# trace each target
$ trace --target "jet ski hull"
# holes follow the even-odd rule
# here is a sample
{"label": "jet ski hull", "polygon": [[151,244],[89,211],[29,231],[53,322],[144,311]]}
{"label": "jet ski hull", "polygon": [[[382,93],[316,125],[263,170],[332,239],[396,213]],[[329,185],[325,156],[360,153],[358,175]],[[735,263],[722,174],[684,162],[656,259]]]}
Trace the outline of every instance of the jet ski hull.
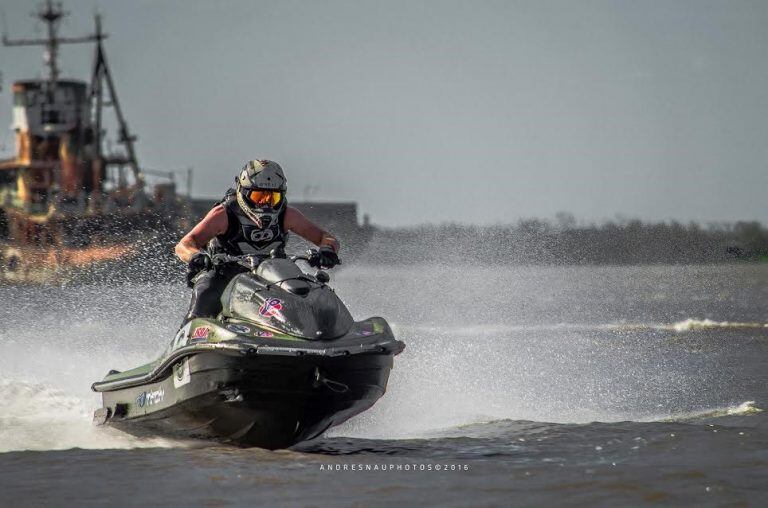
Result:
{"label": "jet ski hull", "polygon": [[224,342],[190,344],[174,350],[147,372],[137,377],[126,376],[93,384],[94,390],[102,392],[104,406],[93,415],[96,423],[109,425],[136,436],[160,435],[179,438],[197,438],[271,449],[285,448],[302,441],[314,438],[328,429],[371,407],[385,392],[394,356],[403,350],[403,343],[394,339],[385,321],[373,321],[380,333],[373,336],[329,342],[262,340],[240,337]]}

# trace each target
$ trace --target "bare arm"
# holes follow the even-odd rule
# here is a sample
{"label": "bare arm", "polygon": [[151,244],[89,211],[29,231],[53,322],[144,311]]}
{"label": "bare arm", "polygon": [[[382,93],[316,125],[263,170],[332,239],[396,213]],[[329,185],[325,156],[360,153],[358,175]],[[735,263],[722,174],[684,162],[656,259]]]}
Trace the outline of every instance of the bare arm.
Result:
{"label": "bare arm", "polygon": [[309,241],[320,247],[329,247],[338,253],[340,246],[338,240],[330,233],[322,229],[313,223],[296,209],[292,207],[288,207],[286,211],[284,223],[286,230],[292,231]]}
{"label": "bare arm", "polygon": [[222,205],[217,205],[189,232],[183,237],[175,247],[175,253],[183,262],[189,262],[190,258],[206,246],[208,242],[216,236],[226,232],[228,225],[228,220],[226,212]]}

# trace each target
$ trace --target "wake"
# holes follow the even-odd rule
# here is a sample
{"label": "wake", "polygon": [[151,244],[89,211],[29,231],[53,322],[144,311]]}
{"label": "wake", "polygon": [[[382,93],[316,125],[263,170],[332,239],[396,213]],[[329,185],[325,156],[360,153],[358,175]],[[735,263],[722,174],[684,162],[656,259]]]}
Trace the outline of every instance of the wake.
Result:
{"label": "wake", "polygon": [[7,379],[0,379],[0,391],[3,395],[0,399],[0,452],[35,450],[62,450],[75,448],[90,449],[118,449],[172,447],[185,446],[183,442],[157,438],[147,439],[136,438],[109,428],[92,426],[92,417],[95,399],[85,400],[49,386]]}

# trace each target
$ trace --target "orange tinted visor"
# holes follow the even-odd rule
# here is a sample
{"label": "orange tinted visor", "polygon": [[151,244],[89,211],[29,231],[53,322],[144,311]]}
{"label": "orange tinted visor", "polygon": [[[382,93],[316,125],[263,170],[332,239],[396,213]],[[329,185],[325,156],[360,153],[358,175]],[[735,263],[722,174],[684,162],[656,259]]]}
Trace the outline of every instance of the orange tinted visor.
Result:
{"label": "orange tinted visor", "polygon": [[262,190],[251,190],[248,195],[249,200],[254,204],[258,206],[268,206],[273,207],[280,203],[282,196],[281,192]]}

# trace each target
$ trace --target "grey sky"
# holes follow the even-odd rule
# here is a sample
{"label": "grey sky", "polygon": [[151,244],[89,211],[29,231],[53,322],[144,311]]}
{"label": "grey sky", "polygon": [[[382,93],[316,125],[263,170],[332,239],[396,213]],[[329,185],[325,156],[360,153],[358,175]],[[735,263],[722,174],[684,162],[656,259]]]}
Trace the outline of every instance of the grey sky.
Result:
{"label": "grey sky", "polygon": [[[356,200],[376,224],[395,225],[446,221],[504,223],[531,216],[550,217],[564,209],[582,219],[601,220],[619,214],[646,219],[717,220],[768,219],[768,2],[760,1],[428,1],[228,1],[224,2],[68,0],[64,6],[73,14],[63,23],[62,34],[77,35],[91,31],[93,9],[98,5],[110,36],[105,46],[130,126],[139,136],[138,152],[143,165],[155,168],[195,167],[195,195],[220,196],[246,158],[265,157],[279,161],[286,168],[292,198],[302,198],[306,185],[319,186],[314,198]],[[10,81],[42,75],[41,48],[0,48],[0,68],[4,75],[0,124],[10,125]],[[10,36],[31,36],[34,23],[28,14],[34,2],[2,0]],[[62,49],[62,67],[66,76],[87,77],[91,48],[69,46]],[[12,148],[10,132],[3,126],[0,143]]]}

